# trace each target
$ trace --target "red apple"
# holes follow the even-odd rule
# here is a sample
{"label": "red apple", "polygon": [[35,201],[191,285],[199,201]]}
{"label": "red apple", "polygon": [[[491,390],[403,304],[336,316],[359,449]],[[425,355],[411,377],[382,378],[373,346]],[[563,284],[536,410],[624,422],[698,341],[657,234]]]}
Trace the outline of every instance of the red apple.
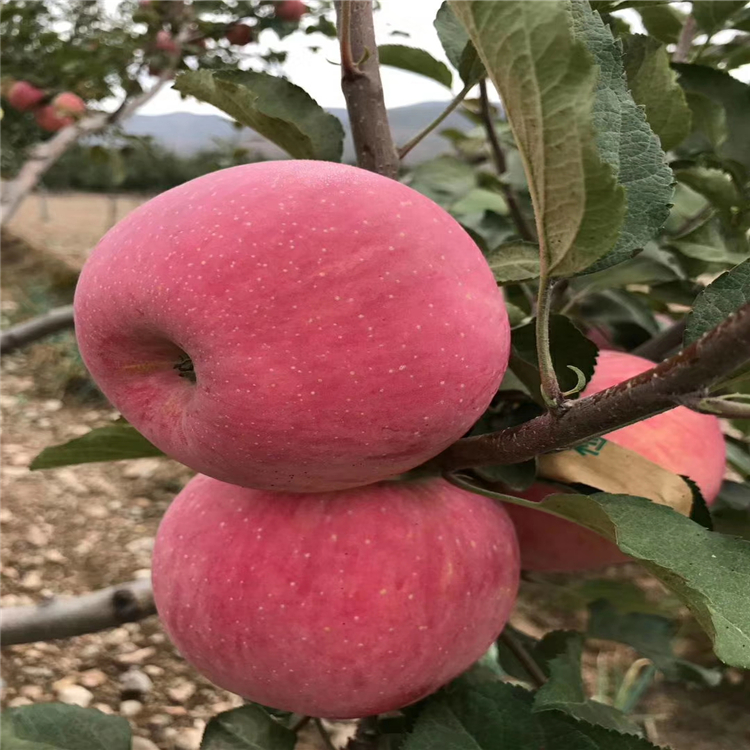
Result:
{"label": "red apple", "polygon": [[226,32],[225,37],[232,45],[244,46],[253,41],[254,35],[253,29],[248,24],[237,23],[229,27]]}
{"label": "red apple", "polygon": [[392,710],[421,699],[465,670],[486,651],[506,623],[515,600],[519,578],[518,548],[511,523],[501,504],[457,488],[440,479],[380,483],[342,492],[300,495],[247,490],[199,475],[181,492],[162,519],[152,556],[154,594],[161,621],[182,655],[215,684],[251,700],[280,709],[321,717],[354,718]]}
{"label": "red apple", "polygon": [[[677,408],[610,433],[606,437],[614,443],[640,454],[649,460],[676,474],[687,475],[697,483],[707,503],[711,504],[717,497],[724,475],[726,459],[725,443],[718,419],[712,416],[699,414],[684,407]],[[507,504],[507,509],[516,526],[524,569],[545,572],[566,572],[594,569],[603,566],[632,560],[603,538],[575,524],[537,511]],[[582,395],[588,396],[615,385],[653,367],[653,363],[628,353],[612,351],[600,351],[597,367],[593,377]],[[550,494],[562,491],[540,482],[524,492],[510,493],[534,501],[540,501]]]}
{"label": "red apple", "polygon": [[10,106],[19,111],[24,112],[30,111],[36,108],[42,101],[45,97],[45,92],[25,81],[18,81],[10,87],[7,97]]}
{"label": "red apple", "polygon": [[57,114],[61,116],[68,116],[77,117],[83,114],[86,110],[86,103],[78,96],[71,92],[63,92],[54,97],[51,103]]}
{"label": "red apple", "polygon": [[323,161],[274,161],[213,172],[160,195],[129,215],[104,237],[81,272],[75,302],[77,334],[81,352],[96,382],[126,418],[166,453],[202,473],[242,486],[291,491],[324,491],[362,485],[400,474],[428,460],[463,435],[488,406],[505,372],[509,353],[509,326],[502,296],[480,251],[456,221],[432,201],[403,184],[355,167]]}
{"label": "red apple", "polygon": [[179,52],[179,47],[169,31],[161,30],[156,33],[156,49],[171,54],[175,54]]}
{"label": "red apple", "polygon": [[276,17],[284,21],[297,22],[308,12],[307,6],[300,0],[283,0],[275,4],[275,13]]}
{"label": "red apple", "polygon": [[56,132],[75,123],[75,118],[64,116],[60,116],[55,108],[51,104],[40,108],[35,111],[35,119],[40,128],[49,132]]}

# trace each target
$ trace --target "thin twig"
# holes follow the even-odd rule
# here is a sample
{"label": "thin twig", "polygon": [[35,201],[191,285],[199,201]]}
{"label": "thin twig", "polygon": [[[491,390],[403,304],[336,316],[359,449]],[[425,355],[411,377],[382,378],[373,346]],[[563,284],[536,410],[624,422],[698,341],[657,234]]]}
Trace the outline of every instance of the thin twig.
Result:
{"label": "thin twig", "polygon": [[506,627],[499,636],[498,640],[502,642],[525,669],[536,688],[542,687],[547,681],[547,677],[535,660],[522,643],[510,629]]}
{"label": "thin twig", "polygon": [[415,136],[403,146],[398,151],[399,158],[403,160],[406,155],[449,116],[462,102],[472,87],[471,85],[466,85],[450,103],[444,111],[424,129]]}
{"label": "thin twig", "polygon": [[728,419],[750,419],[750,403],[744,403],[737,401],[733,401],[724,397],[706,397],[708,398],[686,399],[682,403],[686,406],[697,412],[709,414]]}
{"label": "thin twig", "polygon": [[389,126],[380,73],[379,60],[374,31],[372,2],[368,0],[336,0],[335,5],[340,36],[345,15],[349,20],[347,30],[352,59],[362,61],[357,64],[357,75],[352,76],[342,67],[342,89],[346,102],[358,166],[391,178],[397,178],[399,167],[399,159]]}
{"label": "thin twig", "polygon": [[481,116],[497,172],[500,179],[502,189],[510,213],[520,237],[526,241],[533,242],[535,237],[520,209],[517,197],[513,189],[503,181],[503,176],[507,170],[507,165],[504,154],[495,129],[487,91],[486,78],[480,81],[480,96]]}
{"label": "thin twig", "polygon": [[313,720],[316,727],[327,749],[328,750],[337,750],[332,742],[329,734],[323,725],[321,719],[315,717]]}
{"label": "thin twig", "polygon": [[298,720],[294,722],[290,728],[291,731],[297,733],[304,727],[309,723],[312,717],[310,716],[301,716]]}
{"label": "thin twig", "polygon": [[342,77],[351,79],[360,74],[358,67],[354,61],[352,54],[351,39],[351,3],[345,0],[341,7],[341,14],[339,24],[340,50],[342,73]]}
{"label": "thin twig", "polygon": [[687,17],[684,23],[678,40],[677,45],[672,57],[672,61],[678,63],[688,63],[693,40],[697,29],[696,20],[692,14]]}
{"label": "thin twig", "polygon": [[558,415],[562,412],[564,406],[565,398],[559,385],[551,355],[550,344],[550,332],[549,328],[552,291],[553,285],[546,277],[546,273],[543,273],[539,280],[536,316],[536,341],[540,380],[540,390],[543,401],[553,414]]}
{"label": "thin twig", "polygon": [[687,318],[684,318],[656,335],[633,350],[632,354],[648,359],[655,362],[659,362],[679,348],[682,344],[687,322]]}
{"label": "thin twig", "polygon": [[446,471],[488,465],[504,465],[522,462],[548,452],[570,448],[588,440],[671,409],[689,396],[702,396],[715,384],[723,382],[750,359],[750,302],[711,331],[683,350],[644,373],[591,396],[574,401],[560,417],[548,413],[517,426],[497,432],[460,440],[430,462],[430,466]]}

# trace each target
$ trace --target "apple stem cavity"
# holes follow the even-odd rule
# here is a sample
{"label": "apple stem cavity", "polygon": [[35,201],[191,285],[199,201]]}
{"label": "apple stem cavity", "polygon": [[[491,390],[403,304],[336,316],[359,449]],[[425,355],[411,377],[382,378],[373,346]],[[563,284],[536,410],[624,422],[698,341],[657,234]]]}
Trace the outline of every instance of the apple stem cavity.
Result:
{"label": "apple stem cavity", "polygon": [[186,354],[182,353],[180,360],[172,366],[178,373],[179,377],[184,378],[193,383],[197,382],[194,365],[191,358]]}

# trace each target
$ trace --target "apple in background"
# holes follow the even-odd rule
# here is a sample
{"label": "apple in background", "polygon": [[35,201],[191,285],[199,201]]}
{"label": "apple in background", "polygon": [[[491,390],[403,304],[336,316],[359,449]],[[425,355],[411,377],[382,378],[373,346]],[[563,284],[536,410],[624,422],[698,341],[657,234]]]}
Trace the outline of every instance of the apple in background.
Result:
{"label": "apple in background", "polygon": [[464,434],[487,408],[503,377],[509,356],[509,326],[503,297],[482,254],[460,225],[438,205],[405,185],[356,167],[321,161],[271,161],[216,171],[164,193],[132,212],[103,238],[81,272],[75,299],[76,330],[81,353],[95,381],[125,418],[163,451],[197,471],[240,486],[300,492],[325,491],[363,485],[400,474],[433,457]]}
{"label": "apple in background", "polygon": [[[607,439],[640,455],[674,473],[689,476],[699,487],[707,503],[711,504],[717,497],[725,473],[726,451],[719,420],[714,416],[699,414],[684,407],[676,408],[606,435]],[[607,540],[573,523],[533,510],[507,504],[507,509],[516,527],[524,570],[545,572],[568,572],[595,569],[603,566],[632,560]],[[652,368],[654,363],[628,353],[612,351],[600,351],[594,376],[583,393],[583,397],[599,392]],[[524,492],[506,492],[534,501],[540,501],[550,494],[563,491],[550,485],[539,482]]]}
{"label": "apple in background", "polygon": [[161,30],[156,33],[156,49],[171,54],[175,54],[179,52],[179,47],[169,31]]}
{"label": "apple in background", "polygon": [[36,108],[42,101],[45,97],[45,92],[25,81],[18,81],[10,87],[7,97],[10,106],[19,111],[24,112],[30,111]]}
{"label": "apple in background", "polygon": [[225,35],[226,39],[233,45],[244,46],[253,41],[254,37],[253,29],[248,24],[237,23],[228,28]]}
{"label": "apple in background", "polygon": [[54,97],[51,103],[57,114],[61,116],[71,116],[76,117],[82,115],[86,110],[86,103],[78,96],[71,92],[63,92]]}
{"label": "apple in background", "polygon": [[283,21],[298,22],[308,11],[307,5],[300,0],[283,0],[275,4],[275,16]]}
{"label": "apple in background", "polygon": [[513,526],[501,504],[454,487],[442,479],[386,482],[340,492],[300,495],[249,490],[198,475],[174,500],[159,526],[153,554],[153,586],[158,612],[167,632],[184,657],[215,684],[261,704],[316,717],[355,718],[392,710],[415,702],[451,680],[482,656],[501,631],[514,604],[519,580],[519,556]]}
{"label": "apple in background", "polygon": [[72,117],[60,116],[55,108],[50,104],[40,108],[35,111],[35,119],[40,128],[49,132],[57,132],[63,128],[74,124],[76,120]]}

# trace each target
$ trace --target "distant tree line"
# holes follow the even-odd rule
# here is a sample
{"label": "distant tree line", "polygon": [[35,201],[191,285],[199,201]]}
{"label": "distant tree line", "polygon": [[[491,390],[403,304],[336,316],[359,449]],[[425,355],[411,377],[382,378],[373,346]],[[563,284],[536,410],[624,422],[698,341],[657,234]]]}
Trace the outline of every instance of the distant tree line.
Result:
{"label": "distant tree line", "polygon": [[233,144],[216,141],[215,146],[185,155],[178,154],[147,138],[139,138],[125,146],[114,148],[97,145],[77,144],[68,150],[43,178],[43,185],[52,190],[73,190],[99,192],[133,192],[158,193],[215,170],[264,160],[262,156]]}

